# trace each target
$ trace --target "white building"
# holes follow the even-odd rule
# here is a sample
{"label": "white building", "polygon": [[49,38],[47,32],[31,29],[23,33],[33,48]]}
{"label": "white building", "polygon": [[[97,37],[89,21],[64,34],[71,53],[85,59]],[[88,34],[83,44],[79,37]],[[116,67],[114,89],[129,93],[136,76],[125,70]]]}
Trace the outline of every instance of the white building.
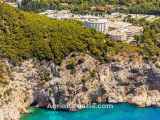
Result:
{"label": "white building", "polygon": [[143,32],[143,27],[135,26],[130,23],[126,22],[118,21],[108,21],[108,35],[109,35],[111,39],[116,40],[125,40],[129,41],[133,40],[132,41],[134,40],[134,36],[137,35],[141,35]]}
{"label": "white building", "polygon": [[141,35],[143,32],[143,27],[135,26],[129,26],[125,28],[124,27],[123,31],[126,32],[127,36],[130,37],[134,37],[136,35]]}
{"label": "white building", "polygon": [[127,36],[125,32],[117,30],[112,30],[114,31],[110,31],[108,34],[112,40],[118,40],[123,41],[127,40]]}
{"label": "white building", "polygon": [[109,28],[114,30],[115,29],[122,29],[122,30],[130,26],[132,26],[132,24],[127,22],[119,21],[114,21],[108,20],[108,26]]}
{"label": "white building", "polygon": [[85,26],[89,28],[92,28],[99,32],[107,33],[108,29],[107,20],[105,19],[99,19],[97,20],[89,20],[85,22]]}

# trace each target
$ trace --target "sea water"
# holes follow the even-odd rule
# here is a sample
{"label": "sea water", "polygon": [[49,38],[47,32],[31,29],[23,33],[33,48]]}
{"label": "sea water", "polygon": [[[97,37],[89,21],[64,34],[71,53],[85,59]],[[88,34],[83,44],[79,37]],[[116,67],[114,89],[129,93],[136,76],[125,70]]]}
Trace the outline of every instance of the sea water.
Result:
{"label": "sea water", "polygon": [[112,108],[99,108],[95,109],[87,108],[83,110],[76,112],[72,112],[56,111],[43,109],[35,108],[31,108],[31,113],[29,114],[23,114],[21,118],[21,120],[160,120],[160,108],[152,107],[144,108],[140,108],[133,105],[125,104],[116,104],[112,106],[114,107]]}

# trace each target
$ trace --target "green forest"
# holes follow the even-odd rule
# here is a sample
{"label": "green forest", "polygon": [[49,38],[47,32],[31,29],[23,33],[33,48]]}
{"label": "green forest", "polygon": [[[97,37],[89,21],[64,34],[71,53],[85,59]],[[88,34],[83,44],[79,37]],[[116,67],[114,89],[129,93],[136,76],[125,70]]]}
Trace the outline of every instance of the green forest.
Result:
{"label": "green forest", "polygon": [[22,8],[27,9],[36,10],[53,9],[57,9],[59,10],[64,9],[68,9],[72,11],[73,12],[83,13],[98,12],[102,12],[108,13],[120,11],[119,12],[131,13],[146,14],[151,14],[160,15],[160,1],[158,0],[36,0],[23,0],[22,4]]}
{"label": "green forest", "polygon": [[69,20],[56,20],[50,19],[44,16],[37,15],[36,13],[28,12],[23,11],[16,8],[13,8],[3,4],[0,8],[0,56],[8,57],[13,61],[17,62],[25,59],[32,58],[36,58],[40,60],[46,59],[47,60],[54,60],[56,64],[60,64],[63,59],[72,52],[83,52],[91,55],[98,59],[103,61],[107,61],[107,57],[105,56],[118,54],[120,52],[125,52],[130,53],[137,52],[143,55],[145,59],[153,59],[151,58],[159,56],[160,50],[160,19],[152,22],[153,23],[147,22],[137,21],[131,20],[136,24],[140,24],[144,26],[145,30],[144,35],[140,36],[136,36],[137,41],[137,45],[132,45],[127,43],[121,42],[117,42],[110,40],[107,36],[92,29],[88,29],[84,27],[83,23],[77,21]]}
{"label": "green forest", "polygon": [[48,60],[53,59],[56,63],[60,63],[65,56],[72,52],[86,52],[95,56],[101,59],[105,55],[107,51],[114,50],[116,45],[120,49],[123,47],[128,47],[128,44],[125,43],[119,44],[110,41],[104,34],[96,32],[96,31],[85,28],[81,22],[66,20],[56,20],[50,19],[44,16],[40,16],[34,13],[28,12],[24,12],[20,10],[10,7],[6,5],[0,6],[0,54],[8,57],[14,61],[18,61],[30,58],[35,57],[41,60],[46,59]]}

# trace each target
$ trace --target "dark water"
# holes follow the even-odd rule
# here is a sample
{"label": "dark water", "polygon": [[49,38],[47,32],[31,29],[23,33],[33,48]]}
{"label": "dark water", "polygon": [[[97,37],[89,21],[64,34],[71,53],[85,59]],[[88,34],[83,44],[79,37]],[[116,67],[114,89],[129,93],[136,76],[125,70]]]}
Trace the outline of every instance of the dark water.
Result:
{"label": "dark water", "polygon": [[33,111],[29,114],[22,115],[21,120],[160,120],[160,108],[152,108],[154,107],[146,108],[139,108],[133,105],[125,104],[116,104],[118,105],[113,105],[113,108],[108,109],[110,108],[92,109],[88,109],[90,108],[77,112],[61,112],[48,110],[33,108],[30,110]]}

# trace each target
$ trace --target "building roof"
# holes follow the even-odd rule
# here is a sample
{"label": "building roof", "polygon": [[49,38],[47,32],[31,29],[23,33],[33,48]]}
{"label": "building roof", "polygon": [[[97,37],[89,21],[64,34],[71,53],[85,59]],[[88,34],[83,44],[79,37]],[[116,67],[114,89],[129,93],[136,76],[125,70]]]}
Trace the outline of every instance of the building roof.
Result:
{"label": "building roof", "polygon": [[126,33],[125,32],[117,30],[112,30],[114,31],[110,31],[108,34],[112,36],[121,36],[122,35],[123,36],[124,35],[125,37]]}
{"label": "building roof", "polygon": [[91,19],[86,22],[93,23],[107,23],[107,19]]}
{"label": "building roof", "polygon": [[124,28],[132,25],[133,24],[127,22],[123,22],[117,21],[119,22],[112,21],[108,21],[108,23],[109,27],[114,28]]}

